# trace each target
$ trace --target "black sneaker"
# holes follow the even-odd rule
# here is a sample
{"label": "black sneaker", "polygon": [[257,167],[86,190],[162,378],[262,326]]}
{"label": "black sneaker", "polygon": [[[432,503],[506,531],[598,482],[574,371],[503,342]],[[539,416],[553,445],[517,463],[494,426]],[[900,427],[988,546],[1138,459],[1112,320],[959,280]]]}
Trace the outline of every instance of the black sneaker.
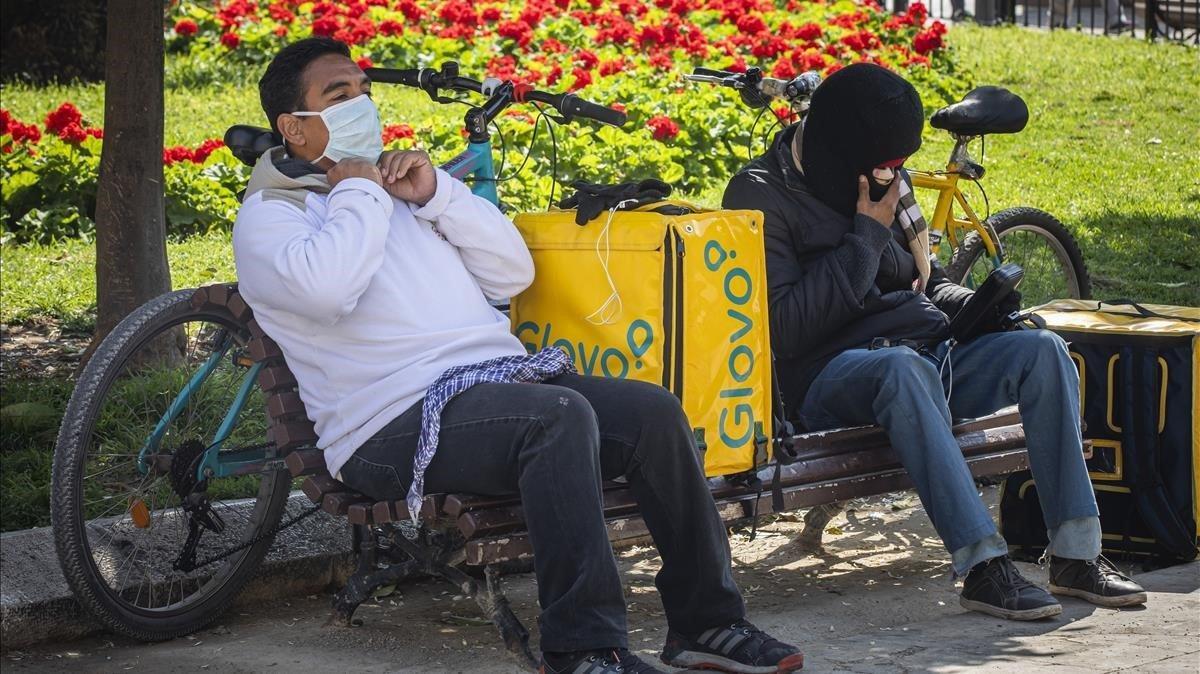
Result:
{"label": "black sneaker", "polygon": [[804,658],[799,649],[771,637],[747,621],[740,620],[729,625],[708,629],[692,640],[674,632],[669,633],[661,658],[664,663],[673,667],[745,674],[782,674],[802,669]]}
{"label": "black sneaker", "polygon": [[543,654],[538,674],[667,674],[661,670],[645,662],[626,649],[587,651],[551,655]]}
{"label": "black sneaker", "polygon": [[1120,572],[1105,558],[1101,556],[1094,560],[1078,560],[1057,558],[1052,556],[1049,563],[1050,582],[1049,589],[1054,594],[1078,597],[1094,604],[1106,607],[1125,607],[1143,604],[1148,599],[1145,590],[1138,584]]}
{"label": "black sneaker", "polygon": [[1047,591],[1024,578],[1008,556],[1001,556],[976,565],[966,577],[959,602],[964,608],[1011,620],[1034,620],[1057,616],[1062,612],[1062,606]]}

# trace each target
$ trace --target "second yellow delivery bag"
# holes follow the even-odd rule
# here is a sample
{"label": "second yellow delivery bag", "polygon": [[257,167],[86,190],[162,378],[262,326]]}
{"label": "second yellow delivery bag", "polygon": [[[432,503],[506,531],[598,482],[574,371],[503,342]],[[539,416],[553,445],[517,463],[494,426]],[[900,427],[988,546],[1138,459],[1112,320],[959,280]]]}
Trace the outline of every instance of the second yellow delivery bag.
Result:
{"label": "second yellow delivery bag", "polygon": [[708,476],[733,475],[767,462],[772,431],[772,391],[762,219],[760,211],[705,210],[679,201],[660,201],[629,211],[607,210],[583,226],[575,224],[575,210],[561,210],[517,215],[515,222],[531,251],[537,273],[532,285],[511,301],[512,330],[531,352],[555,345],[571,354],[581,374],[631,379],[660,384],[679,397],[692,424]]}

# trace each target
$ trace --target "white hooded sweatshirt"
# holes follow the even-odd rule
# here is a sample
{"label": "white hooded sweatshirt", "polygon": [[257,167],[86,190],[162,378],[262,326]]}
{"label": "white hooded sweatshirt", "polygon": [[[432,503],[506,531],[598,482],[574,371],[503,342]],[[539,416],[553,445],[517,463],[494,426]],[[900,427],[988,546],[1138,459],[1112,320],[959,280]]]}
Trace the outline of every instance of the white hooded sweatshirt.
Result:
{"label": "white hooded sweatshirt", "polygon": [[274,165],[285,157],[282,146],[264,153],[256,165],[234,227],[233,244],[240,290],[263,330],[279,344],[319,438],[330,474],[335,475],[361,444],[423,397],[428,386],[447,368],[526,352],[510,331],[507,319],[487,302],[512,297],[533,282],[533,261],[516,227],[489,202],[472,194],[465,185],[438,168],[435,195],[422,207],[390,197],[380,186],[364,178],[345,179],[331,190],[323,174],[289,178]]}

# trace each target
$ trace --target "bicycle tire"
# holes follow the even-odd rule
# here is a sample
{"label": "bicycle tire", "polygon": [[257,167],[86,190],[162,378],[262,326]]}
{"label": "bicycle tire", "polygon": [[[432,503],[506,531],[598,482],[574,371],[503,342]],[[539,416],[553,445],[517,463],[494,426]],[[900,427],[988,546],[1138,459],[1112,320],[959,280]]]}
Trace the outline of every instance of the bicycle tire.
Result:
{"label": "bicycle tire", "polygon": [[[55,447],[51,493],[51,520],[58,558],[64,575],[79,602],[106,628],[141,641],[159,641],[178,637],[206,626],[226,611],[248,580],[252,577],[275,539],[273,533],[231,557],[219,585],[194,602],[174,612],[141,611],[121,600],[103,578],[91,554],[85,528],[87,522],[83,499],[83,475],[90,440],[105,396],[126,362],[142,345],[184,319],[194,317],[239,325],[227,312],[217,309],[194,310],[189,302],[194,291],[189,289],[163,294],[130,314],[103,340],[81,374],[66,409]],[[290,491],[290,478],[285,469],[263,474],[253,510],[248,519],[256,533],[272,532],[282,516]]]}
{"label": "bicycle tire", "polygon": [[[1003,210],[989,217],[987,223],[995,230],[1003,245],[1007,233],[1010,237],[1016,232],[1028,232],[1049,241],[1061,269],[1067,273],[1067,285],[1069,297],[1077,299],[1091,299],[1091,284],[1089,272],[1076,239],[1058,219],[1046,212],[1032,207],[1016,207]],[[947,276],[956,283],[963,284],[972,268],[987,251],[978,232],[971,232],[954,252],[946,270]],[[1037,270],[1026,269],[1027,275]],[[1019,262],[1009,257],[1003,260]]]}

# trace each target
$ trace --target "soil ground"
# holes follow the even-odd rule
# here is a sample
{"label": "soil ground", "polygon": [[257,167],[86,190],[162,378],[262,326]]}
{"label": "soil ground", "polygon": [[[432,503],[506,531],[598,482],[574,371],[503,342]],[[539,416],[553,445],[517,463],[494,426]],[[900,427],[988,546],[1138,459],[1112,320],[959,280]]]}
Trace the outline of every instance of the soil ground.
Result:
{"label": "soil ground", "polygon": [[[804,647],[808,671],[1021,671],[1050,666],[1052,672],[1133,670],[1196,672],[1200,667],[1200,567],[1197,563],[1144,575],[1151,598],[1148,608],[1115,611],[1067,599],[1060,619],[1018,624],[964,611],[957,603],[957,588],[947,556],[913,493],[900,493],[859,501],[828,525],[823,552],[812,554],[798,551],[795,540],[803,526],[796,515],[762,526],[752,542],[746,532],[733,535],[734,572],[746,598],[750,618],[767,631]],[[329,593],[238,607],[216,625],[186,638],[148,646],[109,635],[3,655],[5,671],[187,672],[340,671],[355,672],[520,672],[474,604],[433,581],[403,585],[396,594],[361,607],[358,614],[364,624],[358,628],[327,627]],[[652,580],[659,563],[652,549],[642,547],[619,553],[629,608],[630,646],[646,658],[655,658],[665,637],[665,621]],[[537,608],[533,576],[509,576],[504,583],[518,616],[535,632]],[[1021,566],[1034,581],[1045,583],[1045,571],[1034,565]],[[994,512],[999,490],[987,486],[982,493]]]}

